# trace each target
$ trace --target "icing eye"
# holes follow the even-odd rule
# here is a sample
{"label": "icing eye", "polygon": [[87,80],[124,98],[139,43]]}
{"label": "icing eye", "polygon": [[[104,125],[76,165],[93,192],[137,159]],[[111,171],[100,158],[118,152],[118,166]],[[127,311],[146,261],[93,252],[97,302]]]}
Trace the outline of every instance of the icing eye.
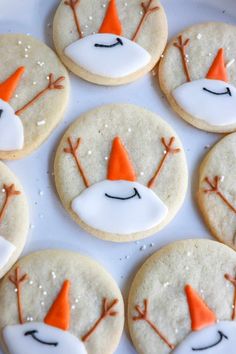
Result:
{"label": "icing eye", "polygon": [[3,109],[0,109],[0,119],[3,113]]}
{"label": "icing eye", "polygon": [[36,341],[44,345],[53,346],[55,347],[58,346],[58,342],[47,342],[40,339],[35,335],[39,332],[36,330],[30,330],[32,331],[28,331],[24,333],[24,336],[30,336]]}
{"label": "icing eye", "polygon": [[141,196],[136,188],[133,188],[134,192],[131,196],[125,197],[113,196],[106,193],[105,194],[106,197],[112,199],[123,200],[123,201],[132,199],[136,197],[137,195],[138,199],[141,199]]}
{"label": "icing eye", "polygon": [[216,346],[221,343],[224,339],[228,340],[228,338],[222,331],[218,331],[219,337],[219,339],[214,343],[205,347],[202,347],[192,348],[192,351],[202,351],[210,349]]}
{"label": "icing eye", "polygon": [[229,87],[226,87],[226,91],[222,92],[215,92],[208,89],[204,87],[203,86],[203,90],[209,93],[216,95],[227,95],[232,96],[232,95],[231,91]]}
{"label": "icing eye", "polygon": [[97,43],[93,45],[96,47],[107,48],[112,48],[120,45],[122,46],[124,45],[122,40],[120,38],[116,38],[116,42],[110,45],[101,44]]}

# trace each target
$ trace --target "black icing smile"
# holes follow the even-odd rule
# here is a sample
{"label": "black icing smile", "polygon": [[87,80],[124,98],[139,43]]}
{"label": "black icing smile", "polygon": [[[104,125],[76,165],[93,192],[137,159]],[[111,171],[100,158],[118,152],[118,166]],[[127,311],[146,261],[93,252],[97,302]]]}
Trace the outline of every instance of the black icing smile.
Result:
{"label": "black icing smile", "polygon": [[128,197],[123,197],[113,196],[106,193],[105,194],[106,197],[112,199],[123,200],[123,201],[132,199],[136,197],[137,195],[138,199],[141,199],[141,197],[137,189],[135,188],[133,188],[134,192],[134,194]]}
{"label": "black icing smile", "polygon": [[30,330],[32,331],[28,331],[23,334],[26,336],[30,336],[36,341],[44,345],[52,346],[56,346],[54,347],[58,346],[58,342],[46,342],[37,338],[35,334],[39,333],[38,332],[37,330]]}
{"label": "black icing smile", "polygon": [[202,351],[213,348],[214,347],[221,343],[223,339],[227,339],[228,341],[228,337],[223,333],[224,332],[218,331],[219,336],[219,340],[215,343],[211,345],[204,347],[196,348],[192,348],[192,351]]}
{"label": "black icing smile", "polygon": [[116,42],[110,45],[101,44],[97,43],[93,45],[96,47],[107,48],[112,48],[120,45],[122,46],[124,45],[122,40],[120,38],[116,38]]}
{"label": "black icing smile", "polygon": [[203,90],[212,94],[217,95],[227,95],[232,96],[232,95],[231,91],[229,87],[226,87],[226,91],[224,92],[215,92],[208,89],[204,87],[203,86]]}

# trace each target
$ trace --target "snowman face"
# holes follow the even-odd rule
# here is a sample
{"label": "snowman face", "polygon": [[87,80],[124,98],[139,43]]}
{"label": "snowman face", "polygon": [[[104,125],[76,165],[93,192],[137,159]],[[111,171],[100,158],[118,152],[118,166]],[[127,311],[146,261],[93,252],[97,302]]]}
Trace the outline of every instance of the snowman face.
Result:
{"label": "snowman face", "polygon": [[105,180],[95,184],[85,190],[76,198],[72,201],[72,209],[80,218],[84,222],[95,229],[106,232],[121,234],[129,234],[147,230],[159,224],[165,217],[168,211],[166,206],[151,189],[136,182],[132,182],[121,180],[115,181]]}
{"label": "snowman face", "polygon": [[172,94],[178,104],[185,112],[198,119],[206,121],[209,125],[220,126],[235,124],[236,120],[236,88],[230,84],[220,80],[205,79],[201,79],[186,83],[175,89]]}
{"label": "snowman face", "polygon": [[4,341],[7,347],[10,354],[66,354],[70,353],[77,354],[87,354],[87,352],[84,345],[79,339],[68,332],[47,325],[43,323],[26,323],[22,325],[14,325],[5,327],[3,331],[3,335]]}
{"label": "snowman face", "polygon": [[142,69],[150,62],[151,58],[150,54],[146,50],[136,43],[126,38],[111,34],[94,34],[83,38],[69,45],[65,50],[65,55],[78,65],[87,71],[95,75],[111,78],[121,78],[132,74]]}
{"label": "snowman face", "polygon": [[209,354],[235,354],[236,350],[236,321],[223,321],[196,332],[193,332],[171,353],[176,354],[192,354],[196,353]]}
{"label": "snowman face", "polygon": [[0,238],[0,269],[4,267],[8,262],[10,258],[14,252],[16,248],[12,243],[8,241],[4,238],[1,235]]}
{"label": "snowman face", "polygon": [[23,125],[19,117],[15,115],[13,108],[6,102],[0,99],[0,150],[4,151],[8,151],[19,150],[23,148],[24,140],[24,132]]}

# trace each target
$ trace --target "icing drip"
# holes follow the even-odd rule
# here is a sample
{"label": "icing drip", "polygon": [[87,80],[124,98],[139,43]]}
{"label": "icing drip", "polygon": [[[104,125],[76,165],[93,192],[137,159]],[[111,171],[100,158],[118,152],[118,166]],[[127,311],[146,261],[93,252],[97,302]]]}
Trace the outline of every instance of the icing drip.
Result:
{"label": "icing drip", "polygon": [[189,45],[190,44],[190,40],[189,38],[187,39],[183,42],[183,38],[181,34],[178,38],[178,42],[174,42],[174,46],[180,50],[182,61],[184,69],[185,74],[188,82],[192,81],[191,80],[191,79],[188,66],[186,51],[186,49]]}
{"label": "icing drip", "polygon": [[19,116],[20,115],[27,109],[31,106],[49,91],[54,90],[59,90],[64,89],[64,86],[60,84],[61,82],[65,80],[65,77],[63,76],[59,77],[58,79],[54,80],[54,76],[51,72],[49,75],[49,83],[47,87],[40,92],[30,101],[21,108],[14,113]]}
{"label": "icing drip", "polygon": [[153,0],[148,0],[148,2],[146,6],[144,1],[143,3],[142,1],[141,6],[143,11],[143,15],[134,34],[132,38],[133,41],[137,41],[137,39],[148,17],[149,16],[153,13],[159,10],[159,8],[158,6],[152,7],[151,6],[153,2]]}
{"label": "icing drip", "polygon": [[73,13],[74,19],[79,36],[81,39],[83,36],[83,35],[81,31],[80,23],[78,18],[77,11],[76,11],[80,3],[80,0],[68,0],[64,2],[66,4],[64,5],[70,6],[71,9]]}
{"label": "icing drip", "polygon": [[149,303],[148,299],[144,299],[144,307],[143,309],[138,305],[135,306],[136,311],[138,312],[138,316],[135,316],[133,317],[133,321],[145,321],[153,330],[162,340],[169,348],[173,350],[175,347],[174,345],[169,342],[167,338],[163,335],[157,327],[151,320],[149,316]]}
{"label": "icing drip", "polygon": [[168,143],[164,137],[163,138],[162,136],[161,141],[165,148],[165,154],[160,163],[154,175],[148,183],[148,187],[151,188],[153,188],[164,166],[167,159],[170,154],[175,154],[180,152],[182,150],[179,148],[173,148],[173,145],[175,141],[175,137],[171,137]]}
{"label": "icing drip", "polygon": [[77,166],[82,178],[84,183],[87,189],[90,185],[90,183],[86,176],[82,166],[79,159],[77,155],[77,152],[81,143],[82,139],[80,138],[78,138],[76,143],[74,145],[70,136],[67,140],[68,142],[69,146],[68,148],[64,148],[64,152],[67,153],[71,154],[73,156]]}
{"label": "icing drip", "polygon": [[219,176],[215,176],[213,180],[211,181],[209,177],[207,177],[206,176],[205,181],[210,187],[209,189],[204,189],[204,193],[209,194],[214,193],[219,196],[224,203],[235,213],[236,213],[236,209],[229,201],[223,193],[221,192],[220,187],[220,183],[221,179]]}
{"label": "icing drip", "polygon": [[22,324],[24,323],[23,314],[23,310],[22,306],[21,295],[22,285],[29,279],[28,274],[20,275],[20,268],[18,265],[15,270],[15,274],[14,275],[10,275],[9,278],[10,282],[11,282],[15,285],[17,298],[18,312],[19,320],[20,324]]}
{"label": "icing drip", "polygon": [[109,302],[107,298],[106,297],[103,301],[103,307],[101,315],[95,323],[87,333],[82,337],[82,341],[85,342],[89,341],[89,340],[94,333],[98,327],[106,318],[110,317],[114,317],[118,316],[118,312],[114,310],[114,307],[118,304],[119,300],[117,299],[113,300],[109,305]]}

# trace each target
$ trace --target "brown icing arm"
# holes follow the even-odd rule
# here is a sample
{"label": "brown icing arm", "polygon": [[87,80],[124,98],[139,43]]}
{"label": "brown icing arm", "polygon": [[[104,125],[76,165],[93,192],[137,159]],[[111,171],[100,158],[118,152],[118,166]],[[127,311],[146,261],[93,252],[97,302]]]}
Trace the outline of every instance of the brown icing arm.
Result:
{"label": "brown icing arm", "polygon": [[158,6],[152,7],[153,0],[149,0],[146,6],[144,1],[143,3],[142,1],[141,6],[143,11],[143,15],[134,34],[132,38],[132,41],[137,41],[137,39],[149,15],[150,15],[158,10],[159,10],[159,8]]}
{"label": "brown icing arm", "polygon": [[234,289],[234,299],[233,304],[232,308],[233,306],[232,316],[232,320],[235,320],[236,318],[236,279],[232,276],[229,274],[225,274],[225,279],[231,282],[231,283],[234,287],[235,291]]}
{"label": "brown icing arm", "polygon": [[119,300],[117,299],[114,300],[109,304],[107,297],[103,301],[103,309],[101,315],[95,323],[91,328],[82,338],[83,343],[84,342],[87,342],[94,333],[98,327],[101,323],[103,321],[107,318],[110,317],[116,317],[118,314],[118,312],[114,311],[114,307],[118,304]]}
{"label": "brown icing arm", "polygon": [[59,77],[58,79],[54,80],[54,76],[51,72],[49,75],[49,83],[47,87],[41,91],[31,100],[21,108],[14,113],[19,116],[20,115],[31,106],[36,102],[49,91],[54,90],[59,90],[64,89],[64,86],[60,83],[65,80],[65,77],[63,76]]}
{"label": "brown icing arm", "polygon": [[80,0],[67,0],[66,2],[65,0],[65,5],[70,6],[71,9],[73,13],[74,19],[78,33],[80,38],[83,38],[83,35],[81,31],[80,23],[78,18],[77,11],[76,11],[80,3]]}
{"label": "brown icing arm", "polygon": [[186,76],[187,81],[190,82],[191,80],[190,74],[188,66],[187,56],[186,53],[186,49],[188,46],[190,42],[190,38],[186,39],[183,43],[183,39],[181,34],[178,38],[178,42],[176,42],[175,41],[174,46],[180,50],[182,60],[185,74]]}
{"label": "brown icing arm", "polygon": [[138,312],[138,316],[134,316],[133,319],[133,321],[145,321],[153,330],[164,342],[169,348],[173,350],[175,346],[169,342],[167,338],[163,335],[157,327],[151,320],[149,316],[149,310],[148,312],[149,306],[149,301],[146,299],[144,299],[144,307],[143,309],[138,305],[135,306],[136,311]]}
{"label": "brown icing arm", "polygon": [[20,268],[18,265],[15,270],[15,274],[9,276],[9,281],[13,283],[15,287],[16,290],[17,300],[18,309],[19,323],[22,324],[24,323],[23,316],[23,309],[22,305],[21,296],[22,285],[29,279],[28,274],[20,275]]}
{"label": "brown icing arm", "polygon": [[219,176],[215,176],[213,180],[211,181],[209,177],[207,177],[206,176],[205,181],[210,187],[209,189],[204,189],[204,193],[208,194],[213,193],[214,193],[219,196],[224,203],[235,213],[236,213],[236,208],[231,204],[223,193],[220,189],[220,180],[221,180]]}
{"label": "brown icing arm", "polygon": [[90,183],[88,179],[85,174],[84,170],[79,159],[77,155],[77,152],[81,143],[82,139],[80,138],[78,138],[76,143],[74,145],[70,136],[69,138],[67,139],[69,147],[68,148],[64,148],[64,152],[67,153],[71,154],[73,156],[77,166],[82,178],[84,183],[87,188],[90,186]]}
{"label": "brown icing arm", "polygon": [[8,207],[13,197],[14,197],[21,194],[21,192],[16,190],[14,184],[9,185],[4,184],[3,187],[5,191],[5,199],[2,207],[0,211],[0,223],[2,222],[6,213]]}
{"label": "brown icing arm", "polygon": [[153,188],[164,166],[167,159],[170,154],[175,154],[180,152],[182,150],[179,148],[173,148],[173,145],[175,141],[175,137],[171,137],[168,143],[167,143],[165,138],[163,137],[162,136],[161,141],[165,149],[165,153],[161,161],[158,166],[156,171],[153,177],[152,177],[148,183],[148,187],[151,188]]}

